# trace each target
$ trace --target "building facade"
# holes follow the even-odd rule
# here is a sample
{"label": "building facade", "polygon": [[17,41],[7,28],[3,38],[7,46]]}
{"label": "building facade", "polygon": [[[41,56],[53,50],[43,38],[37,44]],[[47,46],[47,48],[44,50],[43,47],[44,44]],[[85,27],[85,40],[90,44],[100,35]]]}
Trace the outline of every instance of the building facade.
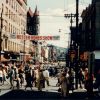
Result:
{"label": "building facade", "polygon": [[94,5],[90,4],[92,5],[88,5],[90,6],[86,8],[87,9],[83,11],[82,16],[82,31],[81,36],[84,38],[82,38],[85,52],[86,51],[94,51],[96,48],[95,49],[96,45],[96,37],[95,39],[96,35],[95,30],[96,32],[95,25],[96,25],[95,18],[96,14],[95,13],[95,9]]}
{"label": "building facade", "polygon": [[27,33],[30,35],[38,35],[39,33],[39,29],[40,25],[39,20],[39,13],[37,9],[37,5],[34,12],[34,14],[31,9],[30,7],[27,13]]}
{"label": "building facade", "polygon": [[95,36],[96,34],[95,39],[95,44],[96,42],[95,46],[96,48],[94,49],[99,50],[100,50],[100,0],[93,0],[92,4],[94,5],[95,9],[95,15],[94,13],[95,17]]}
{"label": "building facade", "polygon": [[[2,16],[2,26],[3,26],[1,30],[2,30],[1,39],[2,37],[2,52],[3,50],[5,54],[6,53],[5,55],[7,56],[8,54],[10,60],[11,59],[16,59],[21,60],[25,59],[22,57],[20,57],[24,55],[20,52],[25,52],[27,55],[29,51],[29,45],[30,43],[31,42],[22,40],[14,39],[10,36],[16,36],[18,34],[24,34],[22,35],[26,34],[26,19],[27,15],[26,17],[27,13],[27,0],[0,0],[0,6],[1,12],[3,9]],[[18,54],[18,58],[14,58],[17,57]],[[15,57],[14,56],[15,54]]]}
{"label": "building facade", "polygon": [[[34,12],[34,14],[31,9],[30,7],[29,10],[27,12],[27,33],[30,35],[39,35],[40,24],[39,21],[39,13],[37,9],[37,5]],[[32,42],[31,48],[31,52],[30,53],[32,54],[32,58],[34,62],[35,64],[36,62],[40,57],[39,56],[39,49],[40,45],[39,45],[38,41],[34,40],[30,41]]]}

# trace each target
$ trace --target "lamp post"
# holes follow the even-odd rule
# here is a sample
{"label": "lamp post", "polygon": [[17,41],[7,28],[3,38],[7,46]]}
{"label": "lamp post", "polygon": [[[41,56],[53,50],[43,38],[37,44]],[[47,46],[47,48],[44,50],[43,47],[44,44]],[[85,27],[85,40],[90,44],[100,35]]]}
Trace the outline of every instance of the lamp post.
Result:
{"label": "lamp post", "polygon": [[2,34],[3,22],[3,17],[2,19],[3,11],[3,7],[1,11],[1,16],[0,21],[1,19],[0,31],[0,63],[1,61],[1,57],[2,45]]}
{"label": "lamp post", "polygon": [[[24,39],[23,50],[23,62],[25,65],[25,37]],[[24,31],[24,37],[25,35],[25,29]]]}

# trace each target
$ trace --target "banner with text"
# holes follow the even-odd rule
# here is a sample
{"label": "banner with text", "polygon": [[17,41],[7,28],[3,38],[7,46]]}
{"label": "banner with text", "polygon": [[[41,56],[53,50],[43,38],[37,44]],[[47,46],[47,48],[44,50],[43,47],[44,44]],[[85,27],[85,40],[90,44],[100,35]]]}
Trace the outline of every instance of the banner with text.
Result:
{"label": "banner with text", "polygon": [[60,40],[60,36],[43,36],[31,35],[14,35],[12,36],[11,34],[10,38],[15,39],[28,40]]}

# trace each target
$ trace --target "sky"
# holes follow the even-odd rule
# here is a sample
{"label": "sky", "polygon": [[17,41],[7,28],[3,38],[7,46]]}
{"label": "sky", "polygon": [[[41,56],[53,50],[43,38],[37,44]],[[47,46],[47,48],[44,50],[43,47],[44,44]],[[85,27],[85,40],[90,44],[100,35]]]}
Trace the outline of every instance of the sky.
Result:
{"label": "sky", "polygon": [[[66,18],[65,19],[64,14],[71,14],[71,13],[75,14],[76,10],[75,12],[76,1],[75,3],[76,0],[28,0],[28,9],[30,6],[33,12],[34,12],[36,6],[36,4],[39,12],[40,22],[40,35],[49,36],[47,35],[51,36],[50,35],[55,36],[57,36],[55,35],[60,36],[60,40],[48,41],[46,41],[47,43],[62,47],[66,48],[67,46],[68,48],[69,42],[68,42],[70,39],[70,18]],[[79,10],[80,16],[83,9],[85,9],[90,3],[91,5],[91,0],[79,0]],[[75,26],[75,19],[73,19],[73,26]],[[79,18],[79,21],[81,21],[81,18]],[[59,31],[60,28],[60,33]]]}

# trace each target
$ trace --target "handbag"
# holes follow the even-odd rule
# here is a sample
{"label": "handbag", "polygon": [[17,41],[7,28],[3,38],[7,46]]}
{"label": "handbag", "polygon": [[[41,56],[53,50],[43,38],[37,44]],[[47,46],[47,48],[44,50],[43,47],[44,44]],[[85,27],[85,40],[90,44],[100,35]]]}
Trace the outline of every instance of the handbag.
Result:
{"label": "handbag", "polygon": [[58,91],[59,92],[61,92],[61,88],[59,86]]}

